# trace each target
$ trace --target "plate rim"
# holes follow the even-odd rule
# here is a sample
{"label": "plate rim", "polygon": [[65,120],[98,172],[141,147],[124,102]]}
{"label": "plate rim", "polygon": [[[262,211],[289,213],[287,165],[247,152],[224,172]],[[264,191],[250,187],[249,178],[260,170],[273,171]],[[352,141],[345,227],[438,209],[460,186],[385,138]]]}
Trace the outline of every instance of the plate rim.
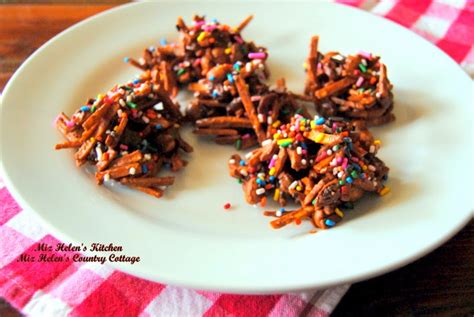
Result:
{"label": "plate rim", "polygon": [[[352,283],[378,276],[404,266],[424,256],[440,246],[450,239],[466,225],[473,216],[472,210],[470,215],[468,212],[465,217],[445,235],[437,238],[435,243],[413,255],[380,267],[379,269],[370,271],[350,279],[338,280],[317,285],[316,288],[324,288],[345,283]],[[306,285],[283,286],[277,289],[268,289],[257,286],[250,289],[243,289],[231,287],[217,288],[213,286],[186,284],[170,280],[162,279],[158,280],[146,273],[130,270],[131,267],[124,265],[119,265],[112,263],[107,263],[113,268],[140,277],[153,281],[196,289],[229,292],[247,294],[276,293],[284,291],[295,291],[311,289],[315,288],[314,283],[310,282]],[[147,2],[133,2],[124,4],[102,11],[75,24],[56,35],[46,42],[25,60],[8,81],[3,91],[4,96],[8,96],[10,86],[13,86],[16,79],[32,60],[52,43],[73,30],[79,28],[83,25],[91,21],[116,12],[120,10],[127,10],[128,7],[144,5]],[[25,211],[34,213],[42,225],[52,234],[61,240],[72,241],[77,241],[61,230],[53,225],[39,213],[32,209],[27,201],[22,197],[21,190],[16,188],[10,177],[2,159],[3,155],[2,144],[0,143],[0,169],[2,177],[7,188],[14,198]],[[310,1],[296,1],[302,3],[311,3],[316,6],[322,5],[337,6],[342,7],[346,10],[351,11],[359,11],[359,13],[365,14],[385,23],[396,25],[399,29],[417,36],[420,39],[429,44],[448,58],[453,63],[458,67],[458,72],[462,72],[467,80],[472,80],[453,59],[448,55],[426,39],[406,28],[392,21],[366,11],[336,3],[314,3]],[[0,98],[0,121],[5,107],[3,100],[6,98]],[[171,3],[174,1],[158,1],[158,3]],[[184,1],[182,2],[193,3],[192,1]],[[235,3],[241,3],[236,1],[231,1]],[[210,2],[220,2],[218,1],[207,1]],[[3,139],[0,134],[0,141]],[[264,1],[254,1],[257,2],[266,2]]]}

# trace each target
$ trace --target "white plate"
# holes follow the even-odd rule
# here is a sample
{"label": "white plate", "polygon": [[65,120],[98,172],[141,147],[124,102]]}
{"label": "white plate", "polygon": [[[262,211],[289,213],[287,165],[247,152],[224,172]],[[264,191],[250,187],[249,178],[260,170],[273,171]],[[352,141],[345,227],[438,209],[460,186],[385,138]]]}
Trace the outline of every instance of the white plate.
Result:
{"label": "white plate", "polygon": [[[195,288],[244,293],[289,291],[362,280],[397,268],[426,254],[455,234],[471,218],[472,172],[472,137],[469,129],[472,123],[471,81],[453,61],[425,40],[395,24],[356,9],[324,3],[291,2],[187,3],[140,3],[122,6],[82,22],[54,38],[29,58],[15,74],[5,89],[1,119],[2,164],[7,185],[21,205],[36,211],[58,238],[81,243],[108,242],[123,246],[125,254],[142,257],[136,265],[118,265],[119,269],[152,280]],[[235,25],[248,14],[255,14],[255,19],[244,33],[245,37],[269,48],[273,79],[285,75],[291,89],[302,91],[304,79],[302,66],[311,34],[321,34],[321,50],[339,50],[347,54],[362,49],[380,54],[389,68],[389,75],[395,87],[397,122],[373,131],[384,142],[380,155],[391,169],[389,183],[393,192],[382,198],[364,199],[337,228],[309,235],[310,223],[273,231],[259,210],[245,204],[240,186],[227,175],[226,161],[234,149],[189,137],[196,150],[190,157],[190,164],[161,200],[125,189],[98,187],[89,173],[75,167],[71,151],[54,152],[53,145],[63,140],[50,124],[59,111],[70,113],[88,98],[132,77],[137,72],[122,62],[123,56],[140,56],[142,48],[157,43],[162,36],[171,39],[177,35],[174,26],[177,17],[182,14],[188,22],[195,12]],[[227,202],[233,203],[232,211],[224,211],[223,206]]]}

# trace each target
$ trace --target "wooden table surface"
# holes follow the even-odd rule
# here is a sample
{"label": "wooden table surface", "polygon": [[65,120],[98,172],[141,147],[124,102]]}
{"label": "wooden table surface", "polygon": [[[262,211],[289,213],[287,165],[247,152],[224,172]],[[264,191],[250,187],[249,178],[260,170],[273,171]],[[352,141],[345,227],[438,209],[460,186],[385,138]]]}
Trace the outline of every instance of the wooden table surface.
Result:
{"label": "wooden table surface", "polygon": [[[463,230],[447,243],[427,256],[405,267],[385,275],[366,281],[354,284],[342,300],[334,312],[333,316],[364,316],[368,315],[383,316],[421,316],[474,316],[474,221],[471,221]],[[73,5],[0,5],[0,92],[20,64],[35,50],[54,35],[80,20],[111,7],[113,5],[83,4]],[[19,314],[0,298],[0,316],[18,316]]]}

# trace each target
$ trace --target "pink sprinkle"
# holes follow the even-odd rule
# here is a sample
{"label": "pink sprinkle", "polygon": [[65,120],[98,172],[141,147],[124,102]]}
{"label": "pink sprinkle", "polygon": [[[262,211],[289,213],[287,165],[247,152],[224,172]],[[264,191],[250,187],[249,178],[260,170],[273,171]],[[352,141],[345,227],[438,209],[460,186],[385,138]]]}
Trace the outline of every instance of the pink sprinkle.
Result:
{"label": "pink sprinkle", "polygon": [[262,97],[258,95],[256,96],[251,96],[251,101],[254,102],[259,101],[261,98]]}
{"label": "pink sprinkle", "polygon": [[359,87],[363,84],[364,80],[365,79],[361,76],[360,76],[357,81],[356,84],[357,87]]}
{"label": "pink sprinkle", "polygon": [[193,63],[193,66],[197,66],[200,65],[201,61],[201,58],[197,58]]}
{"label": "pink sprinkle", "polygon": [[69,127],[74,127],[75,126],[75,122],[71,120],[70,121],[66,121],[66,126]]}
{"label": "pink sprinkle", "polygon": [[360,160],[356,157],[352,157],[351,160],[355,162],[358,162]]}
{"label": "pink sprinkle", "polygon": [[121,144],[119,145],[120,149],[124,150],[128,150],[128,146],[123,144]]}
{"label": "pink sprinkle", "polygon": [[262,52],[251,52],[253,53],[249,53],[248,56],[249,59],[264,59],[266,58],[266,54]]}
{"label": "pink sprinkle", "polygon": [[237,43],[241,44],[245,43],[244,42],[240,36],[239,35],[235,35],[237,36],[234,36],[234,40],[235,39]]}
{"label": "pink sprinkle", "polygon": [[343,158],[339,156],[339,157],[336,158],[336,162],[339,164],[341,164],[343,162]]}
{"label": "pink sprinkle", "polygon": [[322,70],[322,64],[319,62],[317,65],[317,69],[320,70]]}
{"label": "pink sprinkle", "polygon": [[327,157],[327,152],[322,152],[322,154],[316,158],[316,162],[318,162],[322,160]]}
{"label": "pink sprinkle", "polygon": [[332,129],[335,130],[337,129],[337,124],[334,122],[332,125]]}
{"label": "pink sprinkle", "polygon": [[302,149],[302,154],[305,155],[307,154],[307,150],[306,149]]}
{"label": "pink sprinkle", "polygon": [[242,138],[243,139],[247,139],[251,137],[251,135],[247,133],[248,134],[243,135]]}
{"label": "pink sprinkle", "polygon": [[272,157],[271,161],[270,162],[268,167],[270,168],[274,167],[276,160],[276,159]]}
{"label": "pink sprinkle", "polygon": [[215,25],[209,25],[207,26],[206,26],[202,28],[204,31],[211,32],[218,27]]}
{"label": "pink sprinkle", "polygon": [[344,158],[344,160],[342,164],[342,168],[345,169],[347,168],[348,164],[348,159],[346,158]]}
{"label": "pink sprinkle", "polygon": [[372,58],[372,54],[364,51],[359,51],[358,55],[359,54],[361,56],[370,60]]}

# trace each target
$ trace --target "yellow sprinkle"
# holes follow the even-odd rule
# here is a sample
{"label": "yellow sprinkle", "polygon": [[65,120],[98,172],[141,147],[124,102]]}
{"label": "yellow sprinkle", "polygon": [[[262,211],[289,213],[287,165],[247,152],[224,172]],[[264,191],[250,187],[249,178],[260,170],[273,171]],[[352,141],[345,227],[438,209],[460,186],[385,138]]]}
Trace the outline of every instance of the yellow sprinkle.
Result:
{"label": "yellow sprinkle", "polygon": [[231,54],[232,50],[231,48],[227,48],[226,50],[225,48],[225,54]]}
{"label": "yellow sprinkle", "polygon": [[379,192],[379,195],[382,196],[383,196],[387,194],[391,191],[390,187],[386,187],[382,188]]}
{"label": "yellow sprinkle", "polygon": [[275,121],[272,125],[272,126],[276,128],[277,127],[281,124],[280,120]]}
{"label": "yellow sprinkle", "polygon": [[273,199],[276,201],[278,201],[280,196],[280,191],[277,187],[277,189],[275,189],[275,191]]}
{"label": "yellow sprinkle", "polygon": [[314,129],[316,126],[315,122],[313,121],[315,120],[311,120],[310,123],[311,129]]}
{"label": "yellow sprinkle", "polygon": [[378,139],[376,140],[374,140],[374,145],[381,145],[381,141]]}
{"label": "yellow sprinkle", "polygon": [[300,126],[300,131],[304,131],[305,130],[305,126]]}
{"label": "yellow sprinkle", "polygon": [[201,32],[199,36],[197,37],[197,41],[199,42],[203,40],[207,35],[208,33],[204,31],[205,32]]}
{"label": "yellow sprinkle", "polygon": [[90,142],[95,142],[95,138],[93,137],[91,137],[90,140]]}
{"label": "yellow sprinkle", "polygon": [[301,186],[297,185],[299,186],[296,186],[296,190],[299,191],[303,190],[302,189]]}
{"label": "yellow sprinkle", "polygon": [[279,139],[280,138],[280,134],[278,133],[277,133],[273,135],[273,139]]}
{"label": "yellow sprinkle", "polygon": [[321,142],[324,138],[325,134],[324,133],[320,133],[315,137],[314,141],[317,143]]}
{"label": "yellow sprinkle", "polygon": [[336,207],[335,212],[338,216],[342,218],[344,217],[344,213],[338,208],[337,209]]}
{"label": "yellow sprinkle", "polygon": [[303,68],[306,69],[308,68],[308,65],[305,61],[303,64]]}
{"label": "yellow sprinkle", "polygon": [[280,145],[287,142],[293,142],[293,138],[288,138],[284,139],[281,139],[277,141],[277,144]]}
{"label": "yellow sprinkle", "polygon": [[365,165],[363,165],[362,168],[363,171],[366,171],[367,170],[367,166]]}
{"label": "yellow sprinkle", "polygon": [[275,174],[275,169],[273,166],[269,171],[269,175],[272,176]]}
{"label": "yellow sprinkle", "polygon": [[97,97],[98,100],[101,100],[106,96],[102,94],[98,94]]}

